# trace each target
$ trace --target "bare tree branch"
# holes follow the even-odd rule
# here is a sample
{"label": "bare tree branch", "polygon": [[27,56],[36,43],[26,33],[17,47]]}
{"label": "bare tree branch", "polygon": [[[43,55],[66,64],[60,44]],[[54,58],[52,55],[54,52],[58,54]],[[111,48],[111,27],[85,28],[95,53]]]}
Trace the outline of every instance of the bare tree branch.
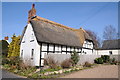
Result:
{"label": "bare tree branch", "polygon": [[104,39],[109,40],[117,39],[117,33],[115,28],[111,25],[108,26],[107,25],[104,29],[103,36]]}

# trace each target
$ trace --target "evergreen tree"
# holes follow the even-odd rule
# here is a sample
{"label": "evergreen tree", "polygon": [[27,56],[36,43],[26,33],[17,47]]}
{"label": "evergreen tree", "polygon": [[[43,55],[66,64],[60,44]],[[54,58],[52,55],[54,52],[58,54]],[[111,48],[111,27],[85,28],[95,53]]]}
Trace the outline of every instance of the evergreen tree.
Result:
{"label": "evergreen tree", "polygon": [[72,51],[74,52],[71,54],[71,59],[73,63],[71,64],[76,65],[77,64],[79,60],[79,56],[77,52],[76,51]]}
{"label": "evergreen tree", "polygon": [[20,52],[20,44],[19,46],[20,40],[20,36],[17,37],[15,34],[10,38],[12,38],[12,42],[10,43],[8,47],[9,47],[8,52],[8,57],[14,57],[19,56]]}

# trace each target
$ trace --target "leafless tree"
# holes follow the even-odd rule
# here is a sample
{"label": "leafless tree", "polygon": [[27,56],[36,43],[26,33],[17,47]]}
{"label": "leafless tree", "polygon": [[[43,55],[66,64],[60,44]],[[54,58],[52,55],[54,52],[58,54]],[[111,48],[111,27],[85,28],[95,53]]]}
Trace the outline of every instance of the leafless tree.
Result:
{"label": "leafless tree", "polygon": [[92,39],[94,44],[94,48],[99,48],[101,46],[100,43],[101,39],[96,35],[96,33],[90,30],[86,30],[86,31]]}
{"label": "leafless tree", "polygon": [[116,30],[117,29],[112,26],[113,25],[108,25],[110,26],[107,26],[104,28],[103,37],[105,40],[110,40],[117,39],[118,32],[117,34]]}

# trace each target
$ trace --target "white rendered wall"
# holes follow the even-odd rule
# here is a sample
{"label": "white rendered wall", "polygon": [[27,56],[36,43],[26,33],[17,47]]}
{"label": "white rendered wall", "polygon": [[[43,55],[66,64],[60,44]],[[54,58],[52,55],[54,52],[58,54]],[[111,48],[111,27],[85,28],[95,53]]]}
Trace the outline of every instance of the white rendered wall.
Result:
{"label": "white rendered wall", "polygon": [[96,53],[99,55],[110,55],[109,51],[112,51],[112,55],[118,55],[118,54],[120,51],[120,50],[96,50]]}
{"label": "white rendered wall", "polygon": [[94,52],[90,49],[82,49],[82,54],[85,55],[83,54],[88,55],[92,55],[93,53]]}
{"label": "white rendered wall", "polygon": [[[33,31],[32,25],[30,24],[28,24],[25,32],[20,46],[20,57],[22,57],[24,61],[26,61],[30,63],[31,63],[31,65],[35,66],[39,66],[40,54],[40,47],[38,43],[37,42],[35,35]],[[32,55],[31,57],[32,49],[34,49],[33,59],[31,59]],[[21,56],[21,53],[23,49],[23,56]],[[35,40],[31,42],[30,43],[31,40]]]}

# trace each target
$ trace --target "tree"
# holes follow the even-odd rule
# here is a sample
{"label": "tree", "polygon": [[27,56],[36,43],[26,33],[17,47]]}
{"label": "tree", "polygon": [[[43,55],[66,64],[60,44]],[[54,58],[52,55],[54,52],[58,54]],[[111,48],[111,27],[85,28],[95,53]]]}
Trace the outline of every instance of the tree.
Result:
{"label": "tree", "polygon": [[94,44],[94,48],[98,48],[102,45],[100,45],[101,41],[100,43],[101,40],[100,39],[96,34],[96,33],[90,30],[86,30],[86,31],[92,39]]}
{"label": "tree", "polygon": [[73,51],[73,53],[71,55],[72,64],[75,65],[77,64],[79,60],[79,56],[77,52],[75,51]]}
{"label": "tree", "polygon": [[8,53],[8,47],[9,43],[5,40],[1,40],[0,43],[0,55],[2,55],[2,57],[7,57]]}
{"label": "tree", "polygon": [[108,26],[107,25],[104,29],[103,36],[104,39],[109,40],[117,39],[117,33],[115,28],[111,25]]}
{"label": "tree", "polygon": [[12,42],[9,44],[8,49],[8,56],[6,57],[14,57],[19,56],[20,52],[20,44],[19,46],[20,40],[20,36],[16,37],[15,33],[12,37]]}

